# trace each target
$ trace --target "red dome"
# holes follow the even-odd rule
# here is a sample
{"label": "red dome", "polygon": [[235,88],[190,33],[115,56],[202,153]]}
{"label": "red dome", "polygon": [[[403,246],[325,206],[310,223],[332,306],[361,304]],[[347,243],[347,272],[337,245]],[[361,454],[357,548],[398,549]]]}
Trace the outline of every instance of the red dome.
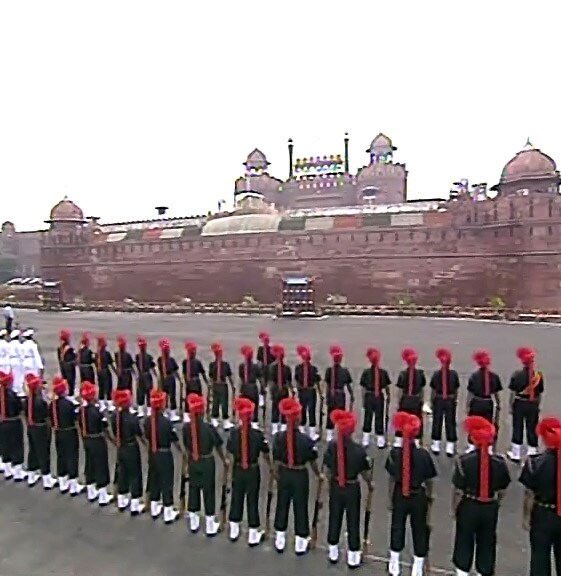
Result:
{"label": "red dome", "polygon": [[50,221],[73,221],[80,222],[84,221],[84,213],[77,205],[65,196],[64,198],[51,209],[50,216]]}
{"label": "red dome", "polygon": [[519,153],[505,165],[501,177],[501,181],[515,181],[520,180],[553,177],[557,175],[555,161],[551,158],[537,149],[527,147]]}

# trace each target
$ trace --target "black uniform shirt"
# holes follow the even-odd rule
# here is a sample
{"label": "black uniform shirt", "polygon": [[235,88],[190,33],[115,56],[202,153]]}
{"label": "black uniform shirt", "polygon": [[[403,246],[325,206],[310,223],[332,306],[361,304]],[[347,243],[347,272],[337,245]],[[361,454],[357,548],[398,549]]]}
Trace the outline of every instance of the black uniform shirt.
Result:
{"label": "black uniform shirt", "polygon": [[[251,362],[244,362],[240,363],[238,370],[238,374],[240,381],[244,384],[256,384],[258,379],[260,379],[262,375],[262,370],[258,364],[250,361]],[[246,365],[247,367],[247,374],[248,378],[246,383]]]}
{"label": "black uniform shirt", "polygon": [[[457,371],[453,369],[447,369],[447,385],[446,396],[448,397],[456,395],[460,387],[460,380]],[[430,387],[438,396],[443,396],[444,392],[443,387],[443,368],[434,372],[431,378]]]}
{"label": "black uniform shirt", "polygon": [[[317,448],[315,442],[307,435],[296,429],[294,431],[294,466],[303,466],[309,462],[317,460],[318,456]],[[275,435],[273,441],[273,460],[288,466],[287,432],[285,431]]]}
{"label": "black uniform shirt", "polygon": [[[376,393],[376,367],[372,366],[363,371],[360,380],[360,386],[368,393]],[[379,392],[381,392],[391,385],[391,381],[387,370],[378,367],[378,378]]]}
{"label": "black uniform shirt", "polygon": [[[197,427],[199,450],[199,457],[211,455],[214,449],[223,446],[223,441],[215,427],[205,421],[200,417],[198,417]],[[183,443],[185,448],[189,453],[190,463],[192,459],[192,422],[184,424],[182,432]]]}
{"label": "black uniform shirt", "polygon": [[78,361],[79,365],[84,367],[91,366],[95,364],[95,358],[94,354],[90,348],[86,346],[84,346],[79,349],[78,354]]}
{"label": "black uniform shirt", "polygon": [[[160,412],[158,412],[156,416],[156,436],[157,444],[156,449],[170,449],[173,442],[178,442],[178,437],[171,421]],[[154,450],[151,444],[152,440],[151,435],[153,416],[145,417],[145,422],[144,426],[145,432],[145,436],[150,445],[150,451]]]}
{"label": "black uniform shirt", "polygon": [[557,483],[557,460],[558,454],[556,450],[549,449],[538,455],[529,457],[524,465],[520,476],[519,481],[524,487],[533,492],[537,501],[544,504],[551,505],[556,504],[558,486]]}
{"label": "black uniform shirt", "polygon": [[485,394],[485,378],[483,369],[479,369],[471,374],[470,378],[469,378],[467,390],[476,397],[483,398],[491,398],[491,396],[503,390],[501,381],[499,377],[496,373],[489,371],[489,394]]}
{"label": "black uniform shirt", "polygon": [[525,398],[538,398],[544,391],[544,383],[543,374],[538,376],[536,372],[534,372],[534,376],[539,379],[531,391],[529,388],[531,385],[532,377],[527,367],[517,371],[512,375],[509,386],[509,390],[513,392],[518,396]]}
{"label": "black uniform shirt", "polygon": [[[356,480],[361,473],[367,471],[371,468],[371,463],[364,448],[349,437],[344,437],[345,457],[345,469],[347,482]],[[333,440],[328,443],[323,458],[323,464],[330,471],[331,481],[336,483],[338,469],[337,440]]]}
{"label": "black uniform shirt", "polygon": [[214,361],[210,362],[208,371],[209,377],[213,383],[225,383],[227,378],[232,378],[232,371],[229,362],[220,359],[220,379],[218,379],[218,361]]}
{"label": "black uniform shirt", "polygon": [[155,362],[153,356],[147,352],[140,352],[135,355],[135,363],[140,373],[144,374],[148,373],[156,367]]}
{"label": "black uniform shirt", "polygon": [[[470,453],[461,455],[456,462],[452,480],[452,482],[455,488],[477,498],[480,492],[480,450],[476,450]],[[494,497],[498,491],[504,490],[509,486],[511,479],[506,460],[502,455],[493,454],[489,456],[489,497]]]}
{"label": "black uniform shirt", "polygon": [[178,372],[179,368],[178,364],[173,356],[167,356],[165,358],[161,356],[157,360],[157,367],[161,377],[166,378],[173,376]]}
{"label": "black uniform shirt", "polygon": [[[188,359],[186,358],[182,360],[182,372],[184,379],[188,382],[192,380],[199,380],[201,376],[206,375],[205,369],[202,363],[197,357]],[[187,372],[189,367],[189,374]]]}
{"label": "black uniform shirt", "polygon": [[[266,454],[270,454],[270,447],[262,431],[249,427],[248,432],[248,462],[250,466],[257,464],[260,453]],[[242,460],[241,427],[235,427],[230,433],[227,441],[226,450],[233,456],[235,465],[241,466]]]}
{"label": "black uniform shirt", "polygon": [[132,413],[127,409],[122,410],[117,410],[112,413],[110,418],[111,424],[111,428],[119,446],[123,446],[132,444],[136,444],[136,438],[142,437],[142,432],[138,416]]}
{"label": "black uniform shirt", "polygon": [[4,417],[13,419],[18,417],[22,411],[22,401],[14,391],[14,390],[10,388],[0,387],[0,393],[2,396],[1,400],[4,411]]}
{"label": "black uniform shirt", "polygon": [[263,366],[266,367],[273,363],[275,359],[274,359],[270,345],[262,345],[258,347],[256,358],[258,362]]}
{"label": "black uniform shirt", "polygon": [[[272,382],[276,386],[280,385],[284,387],[286,386],[290,386],[292,382],[292,372],[289,366],[282,361],[282,368],[279,369],[279,363],[280,362],[276,361],[269,365],[267,372],[267,381]],[[279,371],[280,373],[280,379],[279,376]]]}
{"label": "black uniform shirt", "polygon": [[324,381],[329,391],[333,390],[337,391],[341,391],[352,384],[352,378],[349,370],[339,364],[335,364],[334,366],[330,366],[326,369]]}
{"label": "black uniform shirt", "polygon": [[296,364],[294,371],[294,378],[299,389],[312,388],[321,382],[321,377],[318,368],[313,363],[308,363],[306,368],[305,363]]}
{"label": "black uniform shirt", "polygon": [[49,407],[47,401],[43,397],[41,393],[35,393],[32,398],[31,405],[31,414],[28,406],[29,402],[29,396],[27,397],[26,406],[26,417],[28,421],[28,425],[30,422],[30,415],[32,420],[33,424],[42,424],[46,422],[49,417]]}
{"label": "black uniform shirt", "polygon": [[134,365],[134,361],[131,355],[128,351],[124,350],[119,350],[115,352],[115,365],[119,374],[123,372],[131,371]]}
{"label": "black uniform shirt", "polygon": [[70,364],[76,364],[76,353],[73,347],[67,344],[63,344],[57,348],[58,353],[59,365],[61,369],[61,372],[63,372],[63,367],[68,369]]}
{"label": "black uniform shirt", "polygon": [[80,429],[83,436],[96,436],[101,434],[107,427],[107,421],[99,409],[95,404],[89,404],[86,406],[80,406],[78,417]]}
{"label": "black uniform shirt", "polygon": [[110,352],[106,348],[102,348],[94,355],[95,361],[96,366],[98,371],[108,371],[110,366],[113,366],[113,358]]}
{"label": "black uniform shirt", "polygon": [[75,427],[76,417],[76,405],[66,397],[61,397],[56,400],[53,400],[50,405],[50,415],[52,424],[54,429],[64,430]]}
{"label": "black uniform shirt", "polygon": [[[424,448],[419,448],[412,442],[411,449],[411,464],[410,468],[411,472],[410,485],[411,491],[419,490],[427,481],[431,480],[437,476],[437,471],[433,460],[429,452]],[[385,469],[394,481],[397,487],[401,486],[402,478],[402,459],[403,449],[400,447],[392,447],[385,463]]]}
{"label": "black uniform shirt", "polygon": [[411,382],[411,387],[409,377],[410,369],[402,370],[399,374],[396,386],[403,391],[403,394],[407,396],[418,396],[424,388],[426,384],[426,379],[424,371],[418,368],[414,368],[414,373]]}

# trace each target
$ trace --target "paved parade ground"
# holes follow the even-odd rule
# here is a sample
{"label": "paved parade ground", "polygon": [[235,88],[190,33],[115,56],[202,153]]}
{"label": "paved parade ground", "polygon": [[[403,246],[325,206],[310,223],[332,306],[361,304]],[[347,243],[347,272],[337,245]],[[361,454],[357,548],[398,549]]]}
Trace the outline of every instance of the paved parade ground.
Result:
{"label": "paved parade ground", "polygon": [[[199,354],[205,363],[211,360],[210,343],[218,340],[224,345],[225,359],[237,365],[240,360],[239,346],[246,343],[258,346],[257,334],[263,330],[269,332],[273,343],[282,343],[286,348],[288,361],[292,366],[296,360],[295,349],[298,344],[311,345],[314,361],[324,370],[329,362],[328,349],[331,344],[340,344],[345,352],[344,363],[350,368],[356,383],[367,362],[364,352],[368,346],[376,346],[383,352],[382,362],[394,380],[403,365],[399,354],[404,346],[412,346],[419,351],[419,366],[430,372],[439,365],[433,354],[438,346],[448,346],[453,352],[453,366],[460,372],[463,388],[458,411],[462,420],[467,379],[474,366],[471,356],[474,350],[481,347],[491,351],[493,367],[505,381],[519,364],[515,356],[516,348],[523,345],[534,346],[538,352],[538,368],[544,372],[546,384],[544,411],[552,415],[561,415],[560,377],[556,370],[559,363],[559,327],[470,321],[407,319],[332,318],[303,320],[207,315],[155,315],[95,313],[45,313],[23,311],[17,316],[21,326],[34,328],[50,377],[55,373],[58,331],[63,328],[71,329],[74,345],[83,331],[108,336],[112,350],[118,334],[127,337],[131,348],[136,346],[136,337],[142,335],[148,339],[150,352],[157,354],[157,341],[166,337],[172,342],[172,352],[178,360],[184,357],[183,342],[191,339],[199,343]],[[323,511],[317,549],[303,558],[294,557],[291,540],[282,556],[277,555],[270,539],[259,549],[248,549],[244,539],[233,545],[224,534],[209,540],[201,533],[191,536],[183,520],[172,526],[164,526],[161,520],[154,522],[149,515],[133,519],[112,507],[100,509],[87,503],[85,496],[72,499],[57,492],[45,493],[39,485],[32,489],[0,479],[0,576],[74,576],[137,574],[145,576],[173,576],[187,573],[205,576],[273,576],[290,573],[304,573],[310,576],[347,573],[343,555],[339,566],[328,566],[324,550],[326,517]],[[517,482],[519,467],[511,465],[513,481],[501,510],[497,575],[522,574],[526,569],[527,535],[521,528],[521,489]],[[453,532],[453,521],[450,511],[452,461],[443,455],[437,458],[438,476],[434,506],[431,560],[434,572],[442,574],[450,570]],[[370,555],[358,573],[385,574],[388,542],[387,481],[383,467],[385,452],[372,447],[369,454],[374,458],[376,488],[370,531]],[[499,450],[508,449],[510,429],[508,421],[507,398],[504,394]],[[266,480],[262,484],[262,507],[264,511]],[[356,409],[360,410],[360,394],[356,393]],[[466,436],[462,433],[460,444],[463,448]]]}

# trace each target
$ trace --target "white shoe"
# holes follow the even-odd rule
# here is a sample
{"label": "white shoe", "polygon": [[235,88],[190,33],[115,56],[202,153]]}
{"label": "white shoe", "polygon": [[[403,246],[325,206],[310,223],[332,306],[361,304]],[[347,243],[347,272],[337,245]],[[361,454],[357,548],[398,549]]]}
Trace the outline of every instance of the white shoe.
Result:
{"label": "white shoe", "polygon": [[264,395],[260,395],[259,398],[259,406],[261,409],[264,405],[265,407],[265,399]]}
{"label": "white shoe", "polygon": [[366,432],[363,432],[362,437],[362,446],[366,448],[367,447],[369,446],[370,442],[370,433]]}
{"label": "white shoe", "polygon": [[183,417],[183,422],[187,424],[190,423],[191,419],[190,418],[190,414],[188,412],[184,412]]}
{"label": "white shoe", "polygon": [[229,524],[229,538],[231,542],[237,541],[240,535],[240,527],[239,523],[230,521]]}
{"label": "white shoe", "polygon": [[274,546],[275,546],[276,551],[280,553],[284,552],[286,544],[286,532],[277,531],[276,533]]}
{"label": "white shoe", "polygon": [[250,547],[254,547],[258,546],[262,542],[264,535],[264,531],[259,528],[250,528],[248,536],[248,544]]}
{"label": "white shoe", "polygon": [[432,440],[431,445],[431,452],[436,455],[438,455],[440,454],[441,446],[441,442],[438,440]]}
{"label": "white shoe", "polygon": [[178,517],[179,515],[179,511],[175,509],[171,506],[166,506],[164,509],[164,516],[163,514],[164,523],[169,524],[173,523]]}
{"label": "white shoe", "polygon": [[72,496],[76,496],[80,494],[84,489],[84,486],[79,483],[77,479],[71,479],[70,482],[70,495]]}
{"label": "white shoe", "polygon": [[27,473],[23,470],[23,466],[20,464],[16,464],[18,465],[13,466],[12,470],[13,472],[13,478],[15,482],[21,482],[25,480],[27,476]]}
{"label": "white shoe", "polygon": [[5,479],[11,479],[13,476],[12,464],[9,462],[5,463],[4,464],[4,475]]}
{"label": "white shoe", "polygon": [[394,440],[393,446],[398,448],[402,447],[403,443],[403,438],[401,437],[396,437]]}
{"label": "white shoe", "polygon": [[200,526],[200,516],[195,512],[189,512],[188,515],[189,524],[189,528],[192,533],[196,533],[199,530]]}
{"label": "white shoe", "polygon": [[91,485],[87,485],[87,497],[88,501],[92,502],[94,501],[98,498],[99,494],[94,484],[89,484]]}
{"label": "white shoe", "polygon": [[451,457],[455,455],[455,443],[453,442],[447,442],[446,445],[446,455]]}
{"label": "white shoe", "polygon": [[330,563],[334,564],[338,562],[339,558],[339,547],[336,545],[329,545],[328,550],[328,558]]}
{"label": "white shoe", "polygon": [[400,576],[400,553],[392,551],[390,551],[390,557],[388,567],[388,573],[392,576]]}
{"label": "white shoe", "polygon": [[39,473],[35,471],[33,471],[27,473],[27,480],[28,486],[33,487],[41,477]]}
{"label": "white shoe", "polygon": [[361,563],[362,559],[362,555],[361,551],[348,551],[347,554],[347,564],[349,568],[357,568]]}
{"label": "white shoe", "polygon": [[326,442],[331,442],[334,438],[334,431],[331,429],[327,429],[326,432]]}
{"label": "white shoe", "polygon": [[43,487],[45,490],[49,490],[53,489],[56,485],[57,483],[57,479],[53,478],[51,474],[47,474],[42,476],[42,481]]}
{"label": "white shoe", "polygon": [[142,514],[144,512],[145,506],[138,498],[133,498],[130,502],[130,512],[131,516],[134,516]]}
{"label": "white shoe", "polygon": [[516,444],[512,444],[510,449],[507,453],[508,458],[512,461],[515,462],[520,462],[521,458],[521,445]]}
{"label": "white shoe", "polygon": [[254,421],[254,422],[251,423],[251,427],[256,430],[259,430],[259,423]]}
{"label": "white shoe", "polygon": [[377,448],[380,449],[384,449],[386,446],[386,440],[385,436],[381,435],[378,435],[377,438]]}
{"label": "white shoe", "polygon": [[456,576],[469,576],[469,573],[464,571],[457,568],[456,569]]}
{"label": "white shoe", "polygon": [[475,446],[472,444],[470,443],[469,442],[465,451],[466,454],[475,451]]}
{"label": "white shoe", "polygon": [[126,510],[128,506],[129,508],[130,501],[127,495],[123,494],[118,494],[117,497],[117,506],[120,511]]}
{"label": "white shoe", "polygon": [[319,435],[317,432],[315,427],[310,427],[309,430],[309,435],[312,440],[312,441],[316,442],[315,441],[319,440]]}
{"label": "white shoe", "polygon": [[281,432],[285,432],[287,429],[287,425],[284,423],[283,422],[280,426],[280,430]]}
{"label": "white shoe", "polygon": [[425,559],[421,557],[418,557],[414,556],[412,569],[411,574],[411,576],[423,576],[424,570],[424,563]]}
{"label": "white shoe", "polygon": [[65,477],[60,477],[58,478],[58,482],[59,488],[61,493],[67,493],[70,487],[70,482],[67,476],[63,476]]}
{"label": "white shoe", "polygon": [[214,516],[207,516],[206,519],[206,528],[205,532],[207,537],[212,537],[218,534],[219,529],[220,525],[216,520]]}
{"label": "white shoe", "polygon": [[532,456],[536,456],[538,454],[538,450],[537,447],[530,447],[530,445],[527,449],[527,455],[528,457]]}
{"label": "white shoe", "polygon": [[172,410],[171,413],[170,418],[171,422],[179,422],[180,420],[180,418],[177,412],[177,410]]}
{"label": "white shoe", "polygon": [[98,500],[99,506],[106,506],[111,503],[114,499],[114,496],[111,494],[109,494],[106,487],[99,489],[98,494]]}
{"label": "white shoe", "polygon": [[5,466],[5,465],[2,458],[0,456],[0,472],[4,472]]}
{"label": "white shoe", "polygon": [[310,539],[305,537],[295,536],[295,545],[294,550],[296,555],[300,556],[305,554],[308,552]]}
{"label": "white shoe", "polygon": [[272,435],[276,435],[279,431],[279,424],[277,423],[272,423],[271,426],[271,433]]}
{"label": "white shoe", "polygon": [[216,428],[220,427],[219,426],[219,422],[217,418],[211,418],[211,425]]}
{"label": "white shoe", "polygon": [[226,431],[230,430],[234,426],[232,422],[228,419],[225,419],[223,423],[223,429]]}

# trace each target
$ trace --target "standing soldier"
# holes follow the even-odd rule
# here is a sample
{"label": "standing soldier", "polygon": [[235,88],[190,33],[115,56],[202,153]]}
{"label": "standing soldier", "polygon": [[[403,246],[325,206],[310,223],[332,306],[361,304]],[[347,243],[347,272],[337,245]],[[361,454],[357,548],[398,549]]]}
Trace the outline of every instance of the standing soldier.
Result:
{"label": "standing soldier", "polygon": [[51,445],[51,432],[49,420],[49,411],[48,404],[42,395],[42,378],[32,374],[27,374],[26,379],[28,393],[26,407],[27,432],[28,444],[27,464],[28,474],[28,485],[33,486],[42,475],[42,482],[44,490],[49,490],[55,487],[56,481],[51,474],[51,463],[50,459]]}
{"label": "standing soldier", "polygon": [[270,449],[263,432],[250,426],[250,422],[255,409],[254,404],[246,398],[237,397],[235,401],[235,408],[238,414],[241,424],[230,432],[227,442],[227,451],[233,464],[232,469],[232,491],[229,518],[229,537],[231,541],[237,541],[240,534],[240,524],[243,517],[244,503],[246,507],[249,530],[248,539],[248,546],[253,547],[257,546],[263,541],[264,533],[260,527],[259,504],[259,496],[261,477],[259,463],[259,455],[264,454],[270,466]]}
{"label": "standing soldier", "polygon": [[161,391],[165,392],[167,398],[169,398],[169,407],[171,410],[171,418],[172,422],[176,422],[180,419],[177,412],[177,393],[176,389],[179,367],[175,359],[171,354],[171,345],[169,340],[163,339],[159,343],[161,353],[157,360],[157,366],[159,375],[160,387]]}
{"label": "standing soldier", "polygon": [[346,407],[346,401],[345,388],[348,392],[350,397],[350,405],[351,411],[354,403],[354,394],[352,388],[352,378],[348,369],[342,366],[343,352],[339,346],[331,346],[329,351],[332,358],[332,365],[326,369],[324,381],[325,380],[327,403],[327,414],[326,437],[328,443],[334,438],[334,422],[332,421],[331,414],[334,410],[344,410]]}
{"label": "standing soldier", "polygon": [[252,427],[258,427],[259,419],[258,408],[260,391],[259,382],[261,378],[261,372],[260,365],[252,361],[253,355],[253,348],[248,345],[243,345],[240,351],[245,361],[239,364],[238,373],[240,381],[240,396],[249,399],[255,406],[252,422]]}
{"label": "standing soldier", "polygon": [[552,550],[555,558],[556,575],[561,574],[561,553],[560,549],[561,535],[561,421],[555,418],[545,418],[538,424],[538,432],[547,448],[543,453],[527,459],[519,480],[525,488],[523,525],[525,530],[529,531],[531,555],[530,562],[530,575],[535,576],[551,576],[552,572],[551,560]]}
{"label": "standing soldier", "polygon": [[6,373],[10,373],[10,349],[8,340],[9,338],[8,332],[3,328],[0,332],[0,371]]}
{"label": "standing soldier", "polygon": [[319,438],[316,427],[317,398],[318,394],[322,397],[322,392],[320,387],[321,379],[317,366],[311,363],[311,350],[306,346],[297,346],[297,353],[303,361],[294,368],[294,378],[297,387],[299,400],[301,405],[300,431],[304,433],[306,425],[309,425],[309,437],[316,442]]}
{"label": "standing soldier", "polygon": [[[182,360],[182,372],[185,385],[185,395],[194,394],[202,395],[203,391],[201,379],[204,381],[207,387],[207,407],[210,400],[210,388],[205,369],[202,363],[197,357],[197,345],[193,342],[185,342],[186,357]],[[188,412],[185,416],[185,422],[189,421]]]}
{"label": "standing soldier", "polygon": [[77,356],[77,361],[80,378],[80,383],[87,382],[93,383],[95,380],[94,365],[95,367],[95,357],[90,347],[90,334],[84,333],[81,338]]}
{"label": "standing soldier", "polygon": [[68,330],[62,329],[59,336],[60,344],[57,351],[60,373],[62,377],[68,384],[68,393],[71,398],[74,398],[76,379],[76,370],[77,356],[75,351],[70,342],[71,334]]}
{"label": "standing soldier", "polygon": [[[453,562],[457,570],[457,576],[469,576],[475,551],[475,567],[478,573],[484,576],[491,576],[495,574],[497,535],[499,508],[503,495],[511,480],[505,457],[489,454],[495,438],[495,428],[486,418],[479,416],[469,416],[465,422],[465,428],[476,450],[461,456],[457,459],[452,481],[454,487],[453,512],[456,522]],[[545,574],[545,572],[536,572],[536,574]]]}
{"label": "standing soldier", "polygon": [[87,497],[90,502],[97,500],[100,506],[106,506],[113,500],[113,496],[108,493],[107,488],[110,482],[106,436],[107,422],[102,413],[96,405],[98,394],[97,388],[92,382],[84,381],[81,387],[81,397],[83,401],[79,411],[79,428],[82,436],[85,458],[85,476],[87,491]]}
{"label": "standing soldier", "polygon": [[153,386],[153,376],[156,365],[153,356],[147,352],[147,342],[143,337],[139,337],[137,341],[138,348],[138,352],[135,357],[135,364],[138,372],[137,393],[136,395],[139,414],[141,416],[149,415],[148,398]]}
{"label": "standing soldier", "polygon": [[24,386],[23,350],[23,347],[19,339],[21,334],[20,330],[13,330],[10,335],[9,349],[10,369],[13,377],[12,390],[20,397],[25,397]]}
{"label": "standing soldier", "polygon": [[0,432],[2,464],[4,469],[4,475],[6,479],[12,479],[17,482],[21,482],[26,479],[26,474],[23,469],[24,452],[23,424],[21,419],[22,407],[21,399],[12,388],[13,384],[13,375],[10,373],[0,373]]}
{"label": "standing soldier", "polygon": [[228,383],[232,391],[232,397],[235,397],[235,391],[230,364],[223,359],[223,348],[221,344],[217,343],[212,343],[211,349],[215,356],[215,360],[209,364],[209,377],[212,389],[212,407],[211,422],[214,427],[218,427],[220,414],[222,415],[224,431],[228,431],[234,426],[229,418],[229,398]]}
{"label": "standing soldier", "polygon": [[339,558],[339,546],[343,517],[346,516],[347,537],[348,541],[347,564],[350,568],[356,568],[361,564],[362,558],[360,535],[360,520],[361,490],[359,476],[366,482],[369,492],[373,492],[372,473],[372,467],[364,448],[352,440],[352,435],[356,427],[356,417],[354,412],[336,409],[331,412],[331,419],[337,429],[337,439],[329,442],[324,455],[323,464],[329,474],[329,502],[328,541],[329,547],[328,556],[331,563],[337,563]]}
{"label": "standing soldier", "polygon": [[[275,359],[273,355],[270,343],[270,337],[268,333],[264,332],[259,332],[259,339],[261,343],[257,350],[257,354],[256,359],[260,366],[262,379],[260,392],[259,403],[258,407],[265,409],[268,369]],[[263,423],[265,426],[265,421]]]}
{"label": "standing soldier", "polygon": [[[502,389],[502,384],[498,375],[490,370],[491,358],[488,352],[481,350],[474,354],[473,359],[480,368],[471,374],[468,383],[467,391],[466,410],[468,416],[480,416],[495,424],[495,429],[497,435],[501,407],[499,394]],[[467,452],[472,452],[475,448],[468,438],[468,443]]]}
{"label": "standing soldier", "polygon": [[446,437],[446,454],[451,457],[455,455],[455,447],[457,440],[457,427],[456,418],[457,396],[460,385],[459,375],[455,370],[450,368],[452,357],[450,350],[439,348],[436,352],[436,357],[441,363],[441,369],[434,372],[430,380],[431,396],[431,405],[433,412],[433,417],[431,439],[431,450],[434,454],[439,455],[441,447],[442,427],[444,422]]}
{"label": "standing soldier", "polygon": [[530,348],[519,348],[516,354],[524,367],[512,375],[509,386],[510,394],[510,409],[512,416],[512,444],[508,456],[513,462],[520,462],[525,427],[528,445],[527,456],[536,456],[538,445],[537,427],[539,419],[541,395],[544,391],[544,379],[542,374],[535,369],[536,352]]}
{"label": "standing soldier", "polygon": [[58,482],[61,493],[65,493],[69,491],[71,496],[78,496],[84,488],[78,481],[79,459],[79,444],[78,431],[76,425],[76,406],[73,400],[68,397],[69,388],[68,383],[63,377],[58,376],[53,379],[53,398],[50,405],[50,418],[55,436],[55,444],[57,460],[57,470]]}
{"label": "standing soldier", "polygon": [[364,416],[362,446],[367,447],[370,442],[370,435],[372,431],[372,424],[374,419],[375,433],[377,437],[377,447],[383,449],[386,444],[386,436],[385,415],[389,408],[391,380],[387,371],[380,367],[381,354],[376,348],[369,348],[367,351],[367,358],[371,363],[371,367],[364,370],[361,376],[360,385],[363,391],[363,396]]}
{"label": "standing soldier", "polygon": [[318,478],[320,473],[317,463],[318,453],[313,439],[297,429],[302,412],[302,405],[294,398],[285,398],[279,403],[280,410],[287,423],[287,430],[276,435],[273,442],[273,458],[275,473],[277,480],[277,499],[274,526],[276,532],[275,547],[278,552],[283,552],[286,545],[286,534],[291,502],[293,507],[295,543],[295,553],[301,556],[308,551],[310,531],[308,510],[309,488],[309,479],[307,464],[309,464]]}
{"label": "standing soldier", "polygon": [[279,404],[282,399],[289,397],[292,386],[292,375],[290,367],[284,363],[285,352],[284,347],[280,345],[274,345],[271,350],[275,360],[268,368],[268,374],[267,378],[271,392],[271,427],[273,435],[279,432],[279,430],[286,430],[286,424],[281,421],[281,416],[279,408]]}
{"label": "standing soldier", "polygon": [[145,436],[149,444],[149,487],[151,507],[151,514],[154,519],[158,517],[162,510],[162,506],[159,502],[160,496],[163,504],[163,517],[164,523],[169,524],[175,521],[180,514],[173,506],[174,472],[174,461],[172,451],[172,444],[179,448],[179,440],[171,422],[164,414],[167,398],[166,393],[158,390],[153,390],[150,397],[151,415],[145,420]]}
{"label": "standing soldier", "polygon": [[[410,348],[405,348],[402,352],[402,358],[406,365],[406,369],[400,372],[396,385],[399,390],[398,403],[399,410],[417,416],[420,422],[420,426],[418,430],[418,438],[422,443],[423,433],[423,414],[424,390],[426,383],[426,378],[423,370],[416,367],[418,359],[418,355],[416,351]],[[401,432],[396,430],[396,436],[394,446],[398,447],[401,446]]]}
{"label": "standing soldier", "polygon": [[226,459],[222,448],[223,442],[215,427],[205,422],[203,416],[205,412],[205,398],[196,394],[191,394],[186,398],[189,405],[190,423],[183,424],[183,444],[188,456],[189,484],[188,502],[187,506],[190,530],[193,534],[198,531],[200,526],[201,492],[203,497],[206,522],[206,535],[210,537],[215,536],[219,529],[219,524],[216,520],[216,470],[214,450],[216,450],[224,466],[224,478],[227,474]]}
{"label": "standing soldier", "polygon": [[25,330],[22,335],[24,340],[21,346],[23,359],[22,359],[24,375],[26,376],[30,374],[38,376],[42,380],[44,372],[44,364],[37,344],[34,339],[34,332],[32,329]]}
{"label": "standing soldier", "polygon": [[114,371],[113,357],[107,349],[107,340],[103,335],[97,338],[97,351],[95,357],[95,361],[100,405],[102,409],[113,409],[113,380],[112,371]]}
{"label": "standing soldier", "polygon": [[114,356],[117,375],[117,389],[129,389],[132,393],[133,381],[134,360],[131,355],[127,350],[127,340],[122,336],[117,337],[117,344],[118,348]]}
{"label": "standing soldier", "polygon": [[117,505],[119,510],[124,511],[130,505],[130,515],[135,516],[141,514],[144,510],[144,505],[141,498],[143,485],[142,476],[142,463],[138,441],[146,443],[140,425],[137,415],[129,411],[132,404],[132,394],[128,389],[114,391],[114,401],[117,409],[111,416],[110,420],[112,437],[117,449],[116,461],[117,479]]}
{"label": "standing soldier", "polygon": [[389,572],[390,576],[400,576],[400,555],[405,545],[406,522],[409,517],[412,535],[414,554],[411,576],[423,576],[425,559],[428,554],[430,534],[429,520],[433,497],[433,480],[437,475],[433,460],[427,450],[417,446],[416,438],[421,427],[421,419],[416,415],[401,411],[394,414],[393,427],[401,432],[403,442],[401,446],[392,448],[386,461],[385,468],[389,475],[389,489],[391,518]]}

